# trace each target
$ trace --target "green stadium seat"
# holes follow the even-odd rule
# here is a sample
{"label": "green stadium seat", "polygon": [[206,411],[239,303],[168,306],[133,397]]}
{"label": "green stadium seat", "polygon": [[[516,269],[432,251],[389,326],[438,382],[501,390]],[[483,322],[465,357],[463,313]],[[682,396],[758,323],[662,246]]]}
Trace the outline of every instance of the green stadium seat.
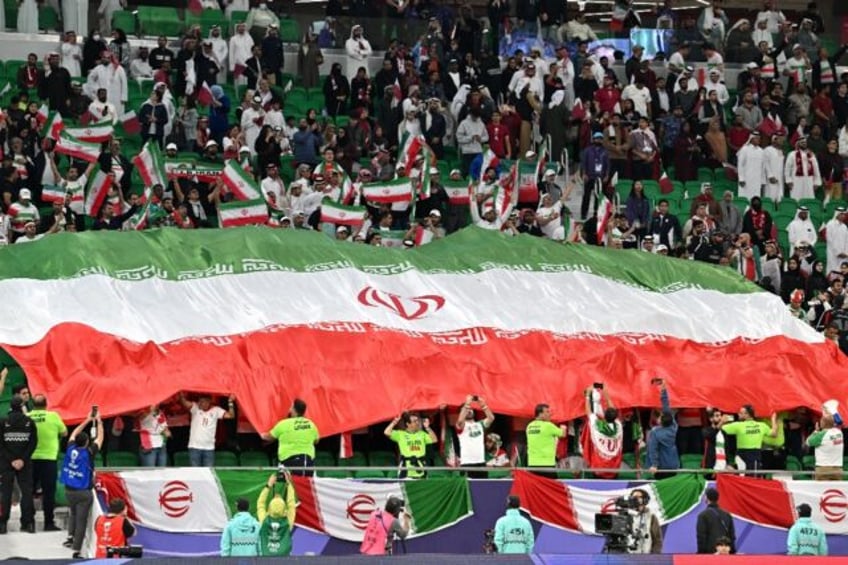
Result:
{"label": "green stadium seat", "polygon": [[226,38],[230,35],[229,30],[228,21],[225,14],[221,11],[212,9],[213,10],[204,10],[200,16],[200,24],[202,28],[203,37],[207,37],[211,27],[218,25],[221,29],[222,37]]}
{"label": "green stadium seat", "polygon": [[22,60],[8,60],[5,64],[5,74],[6,78],[12,85],[12,91],[16,93],[17,89],[15,81],[17,77],[17,74],[20,68],[26,65],[26,61]]}
{"label": "green stadium seat", "polygon": [[763,209],[770,211],[777,209],[777,203],[772,199],[768,197],[761,197],[761,201]]}
{"label": "green stadium seat", "polygon": [[824,209],[824,220],[828,221],[833,218],[836,208],[841,207],[848,207],[848,203],[843,200],[831,200]]}
{"label": "green stadium seat", "polygon": [[105,458],[108,467],[135,467],[139,466],[139,458],[137,453],[128,451],[111,451],[106,454]]}
{"label": "green stadium seat", "polygon": [[245,451],[240,454],[239,460],[242,467],[268,467],[272,465],[270,457],[266,452],[258,451]]}
{"label": "green stadium seat", "polygon": [[776,213],[773,217],[773,221],[780,231],[785,231],[790,223],[794,218],[793,214],[792,216],[780,213]]}
{"label": "green stadium seat", "polygon": [[372,470],[359,470],[353,472],[353,477],[357,479],[382,479],[386,478],[385,472],[378,470]]}
{"label": "green stadium seat", "polygon": [[801,199],[797,202],[799,206],[805,206],[809,208],[811,216],[818,217],[822,217],[824,210],[821,201],[815,198],[810,199]]}
{"label": "green stadium seat", "polygon": [[231,451],[221,451],[215,450],[215,458],[214,467],[239,467],[239,462],[238,455]]}
{"label": "green stadium seat", "polygon": [[183,30],[184,24],[175,7],[162,7],[138,6],[138,14],[140,33],[147,35],[158,35],[177,36]]}
{"label": "green stadium seat", "polygon": [[137,22],[135,14],[131,11],[127,10],[120,10],[113,13],[112,22],[112,29],[121,29],[129,35],[135,34],[137,30]]}
{"label": "green stadium seat", "polygon": [[326,470],[324,471],[316,471],[317,477],[327,478],[344,479],[351,478],[352,474],[350,472],[343,470]]}
{"label": "green stadium seat", "polygon": [[355,451],[350,458],[339,459],[338,466],[355,467],[363,467],[368,466],[368,462],[365,454],[361,452]]}
{"label": "green stadium seat", "polygon": [[621,203],[626,202],[632,188],[632,181],[627,180],[623,180],[618,182],[615,186],[615,190]]}
{"label": "green stadium seat", "polygon": [[798,202],[791,198],[783,198],[776,206],[777,213],[788,214],[794,215],[796,211],[798,206]]}
{"label": "green stadium seat", "polygon": [[56,30],[59,26],[59,18],[55,9],[50,6],[43,6],[39,8],[39,28],[41,31]]}
{"label": "green stadium seat", "polygon": [[301,39],[300,34],[300,29],[297,21],[292,19],[281,19],[279,23],[280,29],[280,38],[285,43],[299,43]]}
{"label": "green stadium seat", "polygon": [[697,173],[698,177],[698,181],[703,182],[713,182],[714,178],[713,170],[705,167],[699,167]]}
{"label": "green stadium seat", "polygon": [[239,11],[233,10],[230,15],[230,21],[232,32],[235,33],[235,27],[237,23],[245,23],[247,19],[249,12],[247,11]]}
{"label": "green stadium seat", "polygon": [[191,466],[189,455],[188,451],[180,451],[173,454],[174,466],[179,467],[187,467]]}
{"label": "green stadium seat", "polygon": [[369,458],[370,463],[372,466],[383,467],[389,467],[396,466],[398,463],[395,453],[387,451],[375,451],[370,453]]}
{"label": "green stadium seat", "polygon": [[744,214],[747,209],[749,205],[748,199],[744,198],[737,197],[733,199],[733,203],[740,212],[740,214]]}
{"label": "green stadium seat", "polygon": [[488,479],[498,479],[509,478],[513,475],[511,470],[489,470],[488,473]]}
{"label": "green stadium seat", "polygon": [[681,457],[681,467],[684,469],[702,469],[702,456],[698,454],[682,454]]}
{"label": "green stadium seat", "polygon": [[807,455],[802,458],[802,465],[805,470],[815,470],[815,455]]}
{"label": "green stadium seat", "polygon": [[[324,451],[317,451],[314,460],[314,464],[317,466],[336,466],[336,458],[330,452]],[[351,462],[347,464],[352,465]]]}

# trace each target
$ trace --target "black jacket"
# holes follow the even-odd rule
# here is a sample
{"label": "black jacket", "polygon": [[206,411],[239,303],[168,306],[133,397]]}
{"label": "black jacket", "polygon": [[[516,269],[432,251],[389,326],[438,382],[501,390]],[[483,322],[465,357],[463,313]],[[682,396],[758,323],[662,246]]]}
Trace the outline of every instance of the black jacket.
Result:
{"label": "black jacket", "polygon": [[12,411],[0,425],[0,468],[7,468],[13,460],[22,459],[29,462],[37,443],[37,429],[32,419],[18,411]]}
{"label": "black jacket", "polygon": [[70,115],[71,78],[68,70],[62,67],[58,67],[50,70],[49,76],[44,69],[39,71],[38,89],[38,95],[43,100],[47,98],[50,110],[57,111],[66,116]]}
{"label": "black jacket", "polygon": [[697,518],[697,554],[714,554],[717,540],[722,537],[726,537],[730,539],[731,547],[731,553],[736,553],[736,539],[733,520],[730,514],[713,504],[709,504],[706,509],[699,514]]}

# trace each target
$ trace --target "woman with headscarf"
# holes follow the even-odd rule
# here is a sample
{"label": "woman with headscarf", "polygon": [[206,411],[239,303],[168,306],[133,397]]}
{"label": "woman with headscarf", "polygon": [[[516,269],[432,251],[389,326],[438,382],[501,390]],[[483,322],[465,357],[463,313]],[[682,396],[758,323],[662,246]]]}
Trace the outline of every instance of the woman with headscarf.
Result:
{"label": "woman with headscarf", "polygon": [[812,267],[812,270],[806,280],[806,296],[812,299],[818,296],[818,294],[825,291],[829,288],[830,284],[827,278],[825,270],[825,263],[821,260],[815,260]]}
{"label": "woman with headscarf", "polygon": [[166,109],[162,102],[161,93],[154,89],[149,98],[140,108],[138,118],[141,125],[141,138],[144,143],[151,139],[155,141],[161,149],[164,149],[164,128],[168,120],[168,114]]}
{"label": "woman with headscarf", "polygon": [[110,41],[108,48],[110,52],[114,55],[119,64],[126,69],[129,68],[131,49],[130,45],[127,39],[126,33],[121,28],[117,28],[112,31],[112,41]]}
{"label": "woman with headscarf", "polygon": [[348,80],[342,72],[342,67],[340,63],[333,63],[330,74],[325,80],[323,89],[326,111],[328,115],[335,118],[338,115],[344,115],[347,109],[347,103],[350,92],[350,86]]}
{"label": "woman with headscarf", "polygon": [[641,241],[650,225],[651,221],[651,207],[650,200],[645,196],[643,185],[641,181],[638,180],[633,182],[632,187],[625,205],[625,214],[628,224],[635,229],[634,233]]}
{"label": "woman with headscarf", "polygon": [[371,109],[372,85],[371,80],[365,67],[359,67],[356,74],[350,82],[351,95],[350,108],[359,110],[361,108]]}
{"label": "woman with headscarf", "polygon": [[82,76],[87,76],[90,70],[94,68],[98,63],[101,57],[103,51],[107,50],[107,45],[99,31],[92,29],[83,45],[82,70]]}
{"label": "woman with headscarf", "polygon": [[297,61],[297,70],[303,87],[308,89],[317,87],[319,83],[319,70],[324,61],[323,55],[318,45],[316,36],[309,29],[305,34],[301,45],[298,50]]}
{"label": "woman with headscarf", "polygon": [[212,139],[221,144],[224,136],[229,128],[228,116],[231,104],[229,99],[220,85],[214,85],[210,87],[212,94],[212,102],[209,108],[209,126]]}
{"label": "woman with headscarf", "polygon": [[781,276],[781,287],[780,296],[787,305],[790,301],[790,297],[795,290],[800,290],[803,292],[805,288],[805,282],[800,270],[800,265],[798,259],[792,255],[787,261],[785,270]]}
{"label": "woman with headscarf", "polygon": [[567,130],[570,119],[570,110],[565,103],[565,90],[561,89],[553,92],[551,100],[543,110],[541,119],[543,131],[543,134],[550,136],[551,144],[551,154],[549,158],[555,161],[559,161],[561,155],[567,144]]}
{"label": "woman with headscarf", "polygon": [[699,162],[700,152],[700,148],[693,134],[690,122],[684,120],[674,145],[674,159],[675,179],[682,182],[688,182],[697,179],[697,170]]}

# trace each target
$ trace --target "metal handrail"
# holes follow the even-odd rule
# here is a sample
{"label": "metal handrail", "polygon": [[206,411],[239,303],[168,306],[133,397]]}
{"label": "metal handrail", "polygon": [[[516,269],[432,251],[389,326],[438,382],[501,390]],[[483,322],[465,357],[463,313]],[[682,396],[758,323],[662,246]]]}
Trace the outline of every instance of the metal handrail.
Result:
{"label": "metal handrail", "polygon": [[[575,479],[594,479],[590,475],[595,473],[612,474],[634,474],[641,475],[640,480],[652,480],[652,474],[646,469],[625,469],[595,468],[573,469],[550,467],[462,467],[432,466],[434,467],[410,468],[429,472],[433,471],[454,473],[479,472],[498,472],[529,471],[555,474],[560,475],[573,474]],[[745,470],[730,469],[719,471],[707,469],[678,468],[680,469],[662,469],[658,472],[667,473],[702,475],[735,475],[762,476],[766,475],[779,476],[810,476],[814,474],[815,470],[801,470],[761,469],[756,472]],[[367,471],[397,472],[406,469],[398,466],[363,466],[324,466],[302,467],[286,467],[290,471],[300,471],[307,470],[319,472],[332,471],[342,471],[346,472]],[[236,470],[265,470],[270,473],[275,471],[279,468],[275,466],[237,466],[216,466],[215,469],[231,471]],[[110,467],[100,467],[101,470],[154,470],[162,467]],[[503,480],[509,477],[502,477],[494,480]]]}

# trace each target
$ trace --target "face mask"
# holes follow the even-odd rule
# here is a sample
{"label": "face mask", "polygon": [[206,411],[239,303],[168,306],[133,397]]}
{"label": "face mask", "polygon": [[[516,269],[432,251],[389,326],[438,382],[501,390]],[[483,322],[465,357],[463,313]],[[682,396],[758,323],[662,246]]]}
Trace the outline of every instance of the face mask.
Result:
{"label": "face mask", "polygon": [[94,41],[99,41],[101,40],[101,36],[99,34],[96,34],[92,36]]}
{"label": "face mask", "polygon": [[100,64],[105,67],[106,66],[108,66],[109,62],[110,61],[104,61]]}

